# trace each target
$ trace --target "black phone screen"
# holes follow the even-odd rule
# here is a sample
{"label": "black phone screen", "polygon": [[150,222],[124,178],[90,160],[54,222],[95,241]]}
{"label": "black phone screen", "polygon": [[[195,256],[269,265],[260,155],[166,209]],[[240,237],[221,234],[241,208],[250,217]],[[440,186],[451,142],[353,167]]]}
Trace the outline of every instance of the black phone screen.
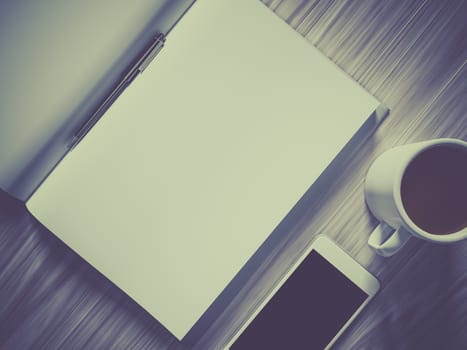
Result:
{"label": "black phone screen", "polygon": [[271,349],[305,349],[309,350],[324,349],[349,319],[368,297],[366,293],[358,287],[316,251],[312,250],[299,266],[258,314],[229,349],[236,350]]}

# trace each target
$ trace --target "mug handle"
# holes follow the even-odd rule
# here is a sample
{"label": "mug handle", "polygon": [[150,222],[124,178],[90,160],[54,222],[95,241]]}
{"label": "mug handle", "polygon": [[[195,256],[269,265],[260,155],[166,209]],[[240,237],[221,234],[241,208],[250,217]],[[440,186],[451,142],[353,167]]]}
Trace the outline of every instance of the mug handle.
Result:
{"label": "mug handle", "polygon": [[404,246],[411,236],[409,232],[402,227],[395,229],[383,222],[381,222],[374,230],[370,235],[368,241],[369,246],[375,249],[378,254],[382,256],[387,257],[394,255],[398,251]]}

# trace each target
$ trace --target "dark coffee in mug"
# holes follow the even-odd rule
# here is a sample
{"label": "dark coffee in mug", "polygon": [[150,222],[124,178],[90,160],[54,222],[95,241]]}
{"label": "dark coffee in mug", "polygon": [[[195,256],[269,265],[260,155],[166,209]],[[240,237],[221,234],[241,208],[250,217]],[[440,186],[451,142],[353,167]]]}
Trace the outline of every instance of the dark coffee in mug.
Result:
{"label": "dark coffee in mug", "polygon": [[401,196],[404,209],[412,221],[421,229],[432,234],[443,235],[453,233],[461,230],[467,226],[467,148],[455,145],[436,145],[421,152],[409,163],[403,175],[401,185]]}

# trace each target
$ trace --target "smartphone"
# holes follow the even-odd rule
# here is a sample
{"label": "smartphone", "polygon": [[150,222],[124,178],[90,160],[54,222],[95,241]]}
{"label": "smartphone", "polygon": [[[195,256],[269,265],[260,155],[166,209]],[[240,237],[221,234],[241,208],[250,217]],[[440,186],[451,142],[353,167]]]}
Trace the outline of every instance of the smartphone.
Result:
{"label": "smartphone", "polygon": [[326,236],[320,235],[311,244],[283,278],[233,337],[225,349],[237,350],[276,349],[304,349],[308,350],[329,349],[332,345],[379,290],[379,281],[359,264],[349,255]]}

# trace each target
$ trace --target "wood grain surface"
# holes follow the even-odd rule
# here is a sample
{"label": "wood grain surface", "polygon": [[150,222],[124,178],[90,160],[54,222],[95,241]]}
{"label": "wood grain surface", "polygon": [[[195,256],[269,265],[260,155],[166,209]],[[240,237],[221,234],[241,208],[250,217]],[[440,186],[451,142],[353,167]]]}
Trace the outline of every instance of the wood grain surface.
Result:
{"label": "wood grain surface", "polygon": [[[231,337],[314,237],[321,233],[328,234],[381,281],[383,289],[337,342],[335,349],[467,349],[467,241],[449,245],[437,245],[413,239],[393,258],[378,257],[367,245],[368,236],[377,223],[364,203],[363,184],[366,171],[374,158],[385,150],[396,145],[440,137],[454,137],[467,140],[467,0],[432,1],[368,0],[363,1],[299,0],[263,1],[268,6],[372,93],[391,108],[391,113],[377,131],[339,165],[339,171],[327,180],[329,186],[311,201],[290,226],[288,232],[279,237],[268,254],[230,303],[193,347],[201,350],[218,349]],[[0,192],[0,349],[184,349],[190,346],[179,342],[153,318],[104,277],[63,244],[28,213],[24,205]]]}

